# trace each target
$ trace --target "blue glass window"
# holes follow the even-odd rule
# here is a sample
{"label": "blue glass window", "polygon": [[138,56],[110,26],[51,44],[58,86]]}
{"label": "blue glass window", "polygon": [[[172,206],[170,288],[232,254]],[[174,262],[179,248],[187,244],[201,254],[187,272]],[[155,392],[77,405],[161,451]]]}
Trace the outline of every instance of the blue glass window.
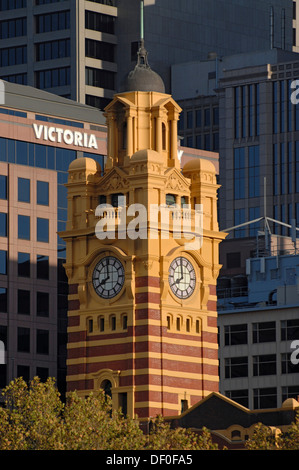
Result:
{"label": "blue glass window", "polygon": [[18,201],[21,202],[30,203],[30,180],[28,179],[22,178],[18,178]]}
{"label": "blue glass window", "polygon": [[285,132],[285,85],[284,81],[281,81],[280,84],[280,130],[281,132]]}
{"label": "blue glass window", "polygon": [[[279,190],[278,187],[279,166],[278,157],[278,146],[279,145],[275,144],[273,146],[273,194],[276,195],[277,195]],[[298,169],[299,171],[299,166]],[[298,182],[299,184],[299,179]]]}
{"label": "blue glass window", "polygon": [[2,213],[1,211],[0,216],[0,237],[7,237],[7,213]]}
{"label": "blue glass window", "polygon": [[6,162],[7,160],[7,140],[3,138],[0,138],[0,161],[2,161]]}
{"label": "blue glass window", "polygon": [[294,106],[291,101],[291,97],[293,90],[291,86],[292,82],[292,80],[288,80],[288,91],[287,110],[287,126],[288,132],[291,132],[292,130],[293,125],[292,120],[293,112],[292,114],[293,109],[293,105]]}
{"label": "blue glass window", "polygon": [[245,148],[236,148],[234,151],[234,197],[236,200],[245,198]]}
{"label": "blue glass window", "polygon": [[76,157],[76,152],[71,150],[66,150],[57,148],[56,151],[56,170],[59,171],[63,171],[67,173],[70,164]]}
{"label": "blue glass window", "polygon": [[273,132],[276,134],[278,131],[278,82],[273,82]]}
{"label": "blue glass window", "polygon": [[28,144],[25,142],[17,141],[16,144],[16,163],[18,164],[27,165],[28,163]]}
{"label": "blue glass window", "polygon": [[240,87],[236,87],[234,90],[235,109],[235,137],[237,140],[240,136]]}
{"label": "blue glass window", "polygon": [[288,145],[288,193],[291,194],[292,192],[293,183],[293,178],[292,159],[292,142],[289,142]]}
{"label": "blue glass window", "polygon": [[21,239],[26,240],[30,240],[30,216],[18,215],[18,238]]}
{"label": "blue glass window", "polygon": [[7,198],[7,176],[5,175],[0,175],[0,199],[2,199],[6,200]]}
{"label": "blue glass window", "polygon": [[[259,206],[257,207],[249,208],[249,220],[252,221],[259,218],[260,216],[260,208]],[[257,223],[251,224],[249,226],[249,236],[254,237],[252,236],[256,236],[257,230],[259,230],[260,224],[260,222],[255,222]]]}
{"label": "blue glass window", "polygon": [[193,113],[192,111],[188,111],[187,114],[187,127],[188,129],[192,129],[193,127]]}
{"label": "blue glass window", "polygon": [[49,182],[37,181],[37,204],[42,205],[48,206],[49,204]]}
{"label": "blue glass window", "polygon": [[254,134],[254,85],[250,85],[248,88],[249,109],[249,136],[253,136]]}
{"label": "blue glass window", "polygon": [[7,275],[7,251],[5,250],[0,250],[0,274],[5,275]]}
{"label": "blue glass window", "polygon": [[35,147],[35,166],[41,168],[46,168],[47,166],[47,146],[36,144]]}
{"label": "blue glass window", "polygon": [[259,189],[260,180],[259,173],[260,175],[259,160],[259,146],[251,146],[250,148],[249,146],[248,164],[249,168],[248,169],[248,174],[249,182],[248,180],[249,192],[249,197],[258,197],[260,193],[260,187]]}
{"label": "blue glass window", "polygon": [[67,208],[67,189],[66,187],[62,185],[58,185],[58,207],[61,208]]}
{"label": "blue glass window", "polygon": [[246,128],[247,124],[246,119],[246,98],[246,87],[244,86],[241,87],[242,93],[242,137],[246,137]]}
{"label": "blue glass window", "polygon": [[18,276],[23,277],[30,277],[30,254],[28,253],[19,252],[18,255]]}
{"label": "blue glass window", "polygon": [[55,147],[50,147],[49,145],[48,150],[48,161],[47,168],[53,170],[55,169]]}
{"label": "blue glass window", "polygon": [[260,133],[260,87],[257,83],[255,88],[256,90],[256,112],[255,110],[256,116],[256,135],[258,136]]}
{"label": "blue glass window", "polygon": [[6,160],[10,163],[15,163],[15,141],[13,140],[9,140],[8,138],[7,143],[7,153],[8,159]]}
{"label": "blue glass window", "polygon": [[285,194],[286,192],[286,180],[285,182],[286,174],[286,161],[285,148],[285,144],[281,142],[280,147],[281,152],[280,157],[280,172],[281,184],[281,188],[280,190],[281,194]]}
{"label": "blue glass window", "polygon": [[[234,218],[234,225],[236,226],[245,223],[245,209],[243,208],[239,209],[235,209]],[[245,227],[242,227],[235,229],[235,238],[240,238],[245,237]]]}
{"label": "blue glass window", "polygon": [[37,241],[47,243],[49,242],[49,220],[47,219],[41,218],[37,218]]}

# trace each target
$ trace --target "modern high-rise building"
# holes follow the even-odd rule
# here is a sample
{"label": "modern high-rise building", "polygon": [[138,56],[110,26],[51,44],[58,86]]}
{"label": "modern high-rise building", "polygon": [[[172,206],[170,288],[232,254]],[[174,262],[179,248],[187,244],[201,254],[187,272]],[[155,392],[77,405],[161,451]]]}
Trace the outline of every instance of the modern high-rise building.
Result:
{"label": "modern high-rise building", "polygon": [[271,236],[271,251],[265,256],[248,258],[246,265],[246,276],[233,280],[229,277],[223,278],[218,289],[218,321],[220,344],[219,350],[220,368],[220,389],[222,394],[251,409],[279,407],[288,398],[295,398],[299,397],[298,365],[296,349],[299,336],[298,300],[298,242],[296,250],[290,239],[284,239],[284,250],[279,244],[282,240],[277,236]]}
{"label": "modern high-rise building", "polygon": [[[297,397],[298,391],[298,371],[290,361],[291,349],[291,340],[298,339],[298,320],[297,275],[296,268],[298,244],[299,204],[298,164],[299,158],[299,117],[298,91],[299,65],[298,54],[274,49],[263,52],[226,57],[195,63],[182,64],[173,67],[174,95],[184,110],[180,133],[188,145],[208,147],[213,141],[210,137],[218,133],[219,163],[219,221],[221,229],[228,232],[228,236],[220,247],[220,262],[223,266],[220,272],[217,288],[218,302],[218,320],[220,344],[220,389],[222,393],[250,408],[271,407],[279,406],[287,398]],[[191,77],[184,88],[180,79],[184,76]],[[199,75],[202,79],[197,82],[193,77]]]}
{"label": "modern high-rise building", "polygon": [[16,377],[23,376],[27,381],[37,375],[42,379],[49,376],[55,377],[61,392],[65,390],[68,288],[63,264],[66,257],[65,244],[57,235],[57,231],[64,229],[67,218],[67,195],[65,186],[69,164],[79,156],[87,155],[93,157],[103,165],[106,153],[106,127],[102,113],[98,110],[55,95],[28,87],[5,82],[5,92],[0,109],[0,340],[5,344],[6,363],[0,365],[0,389]]}
{"label": "modern high-rise building", "polygon": [[[140,0],[92,0],[88,1],[0,0],[0,78],[20,84],[26,84],[103,109],[108,102],[112,100],[114,93],[119,90],[127,72],[131,70],[135,62],[140,39]],[[246,5],[236,1],[214,0],[189,0],[185,2],[173,0],[170,8],[168,0],[144,0],[144,33],[152,67],[161,75],[165,83],[167,92],[171,92],[170,66],[177,63],[205,59],[211,51],[220,56],[277,47],[291,51],[296,49],[296,4],[290,0],[255,0]]]}

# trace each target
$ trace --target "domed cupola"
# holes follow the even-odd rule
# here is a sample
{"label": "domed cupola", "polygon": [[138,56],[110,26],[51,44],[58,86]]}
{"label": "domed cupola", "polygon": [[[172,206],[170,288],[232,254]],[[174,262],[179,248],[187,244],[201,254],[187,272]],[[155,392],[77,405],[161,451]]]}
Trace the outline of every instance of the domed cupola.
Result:
{"label": "domed cupola", "polygon": [[120,92],[129,92],[133,91],[165,93],[165,87],[164,83],[162,79],[157,73],[153,71],[149,65],[148,60],[148,54],[144,46],[144,42],[142,39],[140,48],[138,52],[138,58],[137,63],[135,67],[127,76],[124,82],[121,87]]}

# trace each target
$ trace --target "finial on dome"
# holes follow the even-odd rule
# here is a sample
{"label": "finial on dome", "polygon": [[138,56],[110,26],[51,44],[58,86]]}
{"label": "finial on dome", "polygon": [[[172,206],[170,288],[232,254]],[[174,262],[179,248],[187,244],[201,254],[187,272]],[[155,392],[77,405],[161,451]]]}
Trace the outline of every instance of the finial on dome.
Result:
{"label": "finial on dome", "polygon": [[148,54],[146,48],[145,50],[144,31],[144,0],[141,0],[140,13],[140,46],[137,55],[138,56],[137,65],[142,66],[149,66],[148,61]]}
{"label": "finial on dome", "polygon": [[154,92],[165,93],[165,86],[161,77],[155,72],[151,68],[148,61],[148,53],[145,47],[144,34],[144,0],[141,0],[140,30],[140,46],[137,55],[137,63],[135,67],[127,76],[124,82],[120,88],[120,92],[140,91],[149,92]]}

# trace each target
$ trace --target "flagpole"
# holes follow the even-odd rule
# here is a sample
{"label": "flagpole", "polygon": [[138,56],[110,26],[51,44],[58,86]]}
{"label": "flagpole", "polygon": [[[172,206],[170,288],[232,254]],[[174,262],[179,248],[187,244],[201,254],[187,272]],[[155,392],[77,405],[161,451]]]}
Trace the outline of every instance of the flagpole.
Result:
{"label": "flagpole", "polygon": [[144,0],[141,0],[141,4],[140,21],[140,29],[141,43],[143,46],[144,42]]}

